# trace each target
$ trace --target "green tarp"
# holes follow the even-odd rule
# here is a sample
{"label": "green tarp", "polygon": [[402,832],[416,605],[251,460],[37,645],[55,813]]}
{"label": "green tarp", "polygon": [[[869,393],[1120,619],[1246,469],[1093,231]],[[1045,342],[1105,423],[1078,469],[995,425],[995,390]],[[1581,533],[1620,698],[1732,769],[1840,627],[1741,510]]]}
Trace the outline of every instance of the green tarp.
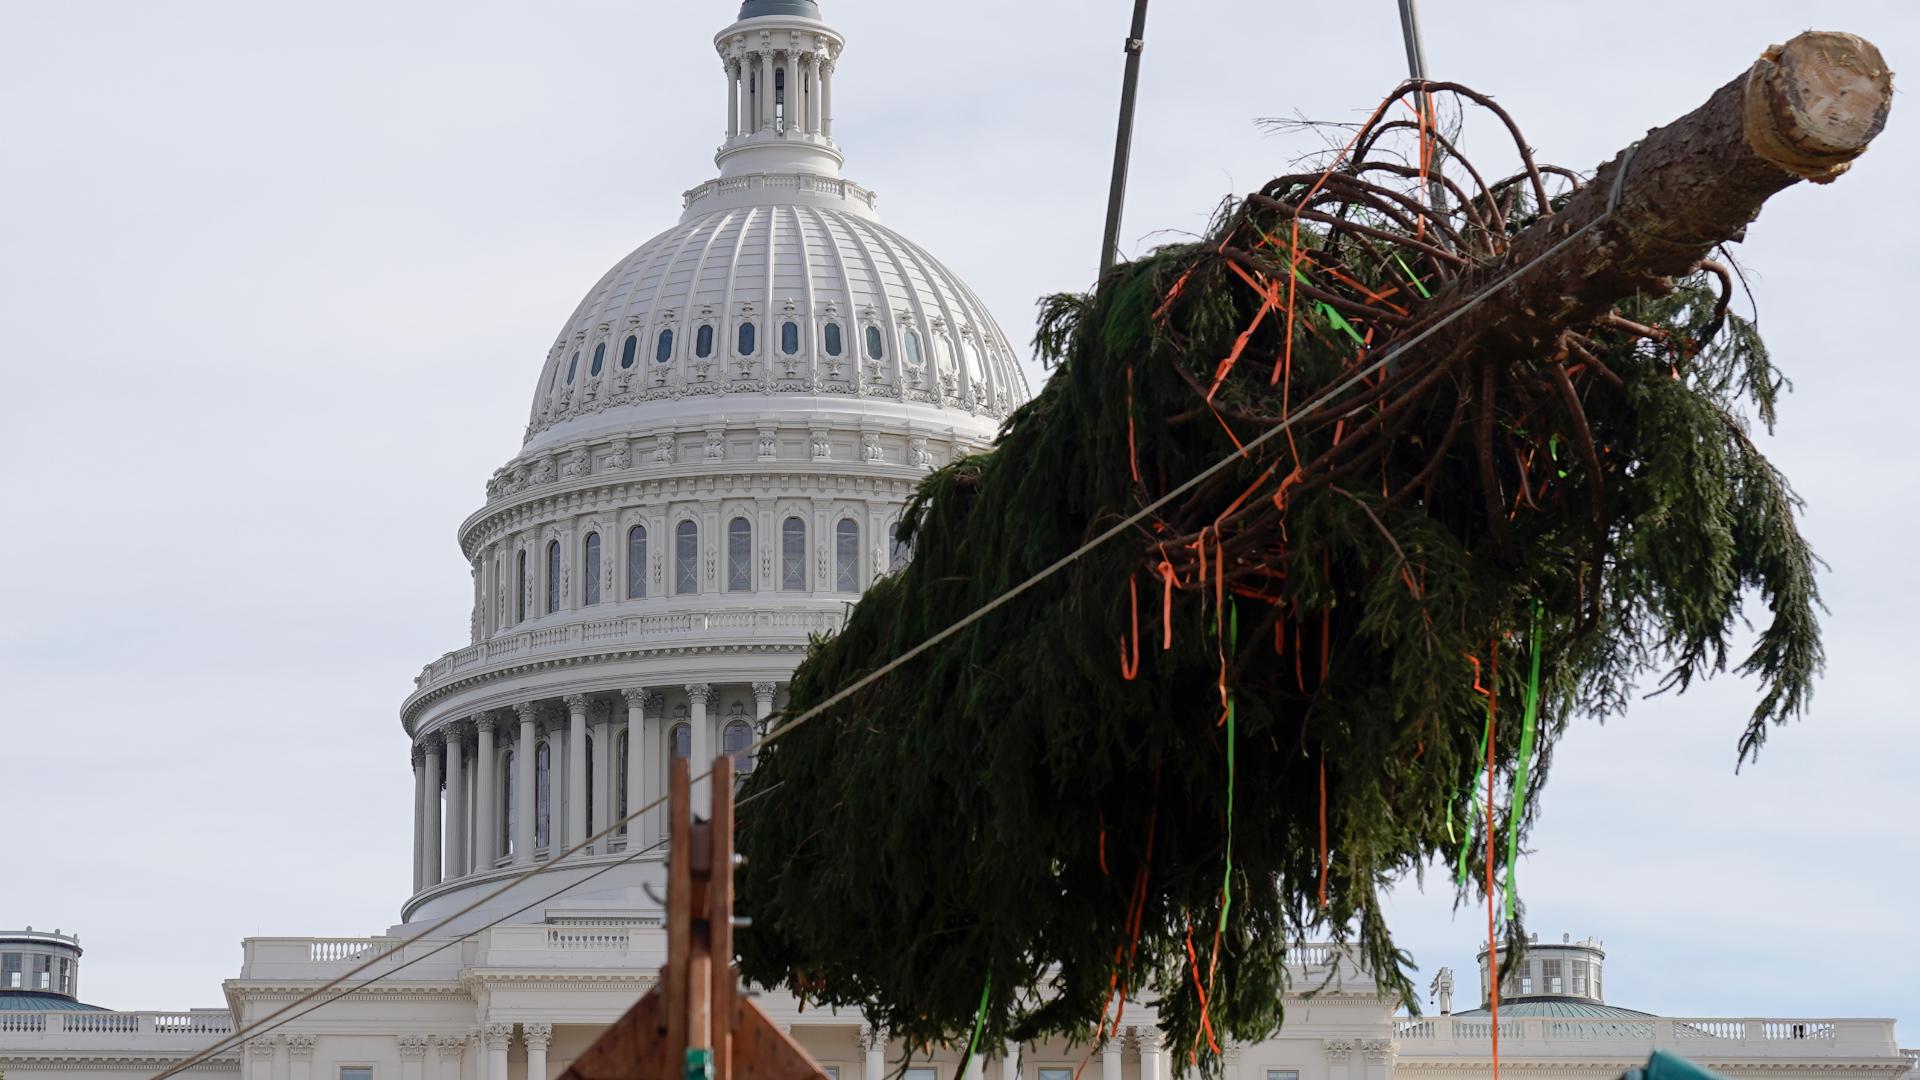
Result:
{"label": "green tarp", "polygon": [[1663,1051],[1656,1051],[1645,1069],[1635,1069],[1624,1075],[1622,1080],[1718,1080],[1716,1075],[1681,1058]]}

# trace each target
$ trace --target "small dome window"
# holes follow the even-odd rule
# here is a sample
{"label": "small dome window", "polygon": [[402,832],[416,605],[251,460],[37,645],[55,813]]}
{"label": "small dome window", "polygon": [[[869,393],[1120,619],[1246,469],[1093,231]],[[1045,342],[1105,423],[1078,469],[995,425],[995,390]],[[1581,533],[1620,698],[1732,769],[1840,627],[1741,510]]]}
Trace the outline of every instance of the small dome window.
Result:
{"label": "small dome window", "polygon": [[656,363],[666,363],[670,361],[672,354],[674,333],[670,328],[661,330],[657,340],[655,359]]}
{"label": "small dome window", "polygon": [[921,341],[917,330],[909,329],[906,334],[905,341],[905,354],[908,364],[917,367],[924,363],[924,356]]}
{"label": "small dome window", "polygon": [[597,605],[601,602],[601,566],[602,546],[599,532],[588,533],[584,545],[583,568],[583,603],[588,606]]}
{"label": "small dome window", "polygon": [[574,383],[579,359],[579,352],[576,350],[572,355],[568,366],[566,378],[566,384],[570,386]]}
{"label": "small dome window", "polygon": [[786,591],[806,591],[806,524],[800,517],[789,517],[782,524],[782,577],[781,588]]}
{"label": "small dome window", "polygon": [[782,352],[789,357],[795,355],[799,352],[800,344],[800,336],[798,324],[793,321],[788,321],[783,324],[781,332],[781,344]]}
{"label": "small dome window", "polygon": [[710,325],[702,325],[698,330],[696,337],[696,353],[699,358],[708,358],[713,354],[714,346],[714,328]]}
{"label": "small dome window", "polygon": [[596,344],[590,368],[590,375],[597,377],[603,373],[606,348],[605,341]]}
{"label": "small dome window", "polygon": [[869,325],[866,330],[865,336],[867,353],[870,359],[879,360],[884,358],[883,338],[880,329],[876,326]]}
{"label": "small dome window", "polygon": [[551,614],[557,612],[560,606],[562,585],[562,565],[561,548],[558,541],[551,541],[547,550],[546,613]]}
{"label": "small dome window", "polygon": [[839,357],[843,351],[843,337],[841,328],[839,324],[829,322],[825,328],[825,350],[830,357]]}
{"label": "small dome window", "polygon": [[744,322],[739,326],[738,341],[738,351],[741,356],[753,356],[756,346],[756,331],[755,324],[751,322]]}
{"label": "small dome window", "polygon": [[620,366],[624,369],[630,369],[634,364],[637,353],[637,336],[630,335],[626,338],[623,348]]}

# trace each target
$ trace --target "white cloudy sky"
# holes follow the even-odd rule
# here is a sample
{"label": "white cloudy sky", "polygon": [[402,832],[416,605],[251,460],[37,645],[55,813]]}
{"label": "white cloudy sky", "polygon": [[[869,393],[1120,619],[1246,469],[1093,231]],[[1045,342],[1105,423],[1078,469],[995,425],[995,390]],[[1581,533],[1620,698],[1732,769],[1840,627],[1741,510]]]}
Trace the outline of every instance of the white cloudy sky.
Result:
{"label": "white cloudy sky", "polygon": [[[680,191],[709,176],[724,100],[709,37],[732,16],[727,0],[258,1],[12,0],[0,5],[0,453],[6,480],[0,554],[0,925],[79,928],[88,947],[85,997],[118,1008],[217,1004],[246,935],[375,933],[394,921],[407,886],[411,781],[397,707],[421,664],[465,642],[469,581],[452,532],[517,445],[531,386],[555,328],[608,265],[677,218]],[[1920,167],[1920,114],[1904,99],[1880,145],[1840,184],[1782,194],[1744,245],[1770,341],[1799,386],[1771,449],[1809,500],[1806,528],[1827,560],[1831,667],[1810,714],[1736,779],[1733,747],[1752,689],[1729,681],[1572,734],[1562,746],[1523,883],[1536,930],[1606,938],[1613,1002],[1678,1015],[1894,1016],[1920,1045],[1920,823],[1913,669],[1916,373],[1904,324],[1920,262],[1911,178]],[[881,190],[885,214],[973,283],[1017,342],[1028,338],[1035,297],[1088,283],[1097,254],[1127,0],[826,0],[851,43],[835,96],[850,175]],[[1810,18],[1876,39],[1897,69],[1920,62],[1920,12],[1910,0],[1616,0],[1425,0],[1433,72],[1497,93],[1547,159],[1583,169],[1692,106]],[[1159,231],[1197,231],[1219,199],[1284,171],[1312,142],[1264,134],[1255,117],[1353,118],[1404,74],[1393,0],[1330,4],[1162,0],[1153,16],[1127,237],[1137,251]],[[1393,901],[1402,934],[1424,965],[1471,969],[1478,916],[1408,887]]]}

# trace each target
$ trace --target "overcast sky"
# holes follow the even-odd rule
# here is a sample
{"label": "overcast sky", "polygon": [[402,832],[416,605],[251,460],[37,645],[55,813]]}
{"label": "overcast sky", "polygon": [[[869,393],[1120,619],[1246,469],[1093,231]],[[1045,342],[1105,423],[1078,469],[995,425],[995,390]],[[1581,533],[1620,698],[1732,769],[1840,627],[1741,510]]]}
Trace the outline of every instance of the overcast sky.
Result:
{"label": "overcast sky", "polygon": [[[556,329],[607,267],[679,217],[680,192],[712,175],[725,95],[710,39],[734,14],[728,0],[331,0],[315,3],[0,0],[0,650],[0,926],[78,929],[87,948],[82,996],[117,1009],[217,1005],[246,935],[364,935],[394,923],[410,882],[411,777],[397,709],[421,665],[466,642],[471,583],[453,532],[518,445],[533,384]],[[1913,723],[1917,370],[1905,324],[1920,262],[1912,179],[1920,169],[1920,110],[1903,98],[1879,144],[1839,183],[1779,195],[1743,244],[1769,342],[1798,387],[1768,448],[1809,501],[1805,527],[1827,561],[1829,670],[1805,722],[1775,734],[1759,764],[1734,777],[1735,743],[1754,689],[1731,679],[1571,733],[1560,748],[1521,884],[1536,931],[1606,939],[1610,1002],[1672,1015],[1897,1017],[1920,1046],[1920,727]],[[1124,0],[823,0],[849,42],[834,95],[848,175],[881,191],[884,219],[945,259],[1024,346],[1040,294],[1086,287],[1097,258],[1128,5]],[[1686,112],[1809,18],[1876,40],[1897,70],[1920,62],[1920,9],[1910,0],[1528,0],[1425,0],[1432,72],[1497,94],[1547,160],[1587,170],[1647,129]],[[1333,4],[1163,0],[1153,11],[1126,234],[1131,251],[1202,227],[1219,201],[1288,169],[1316,140],[1268,134],[1257,117],[1357,118],[1405,74],[1393,0]],[[1482,924],[1438,880],[1395,896],[1396,926],[1423,966],[1470,972]]]}

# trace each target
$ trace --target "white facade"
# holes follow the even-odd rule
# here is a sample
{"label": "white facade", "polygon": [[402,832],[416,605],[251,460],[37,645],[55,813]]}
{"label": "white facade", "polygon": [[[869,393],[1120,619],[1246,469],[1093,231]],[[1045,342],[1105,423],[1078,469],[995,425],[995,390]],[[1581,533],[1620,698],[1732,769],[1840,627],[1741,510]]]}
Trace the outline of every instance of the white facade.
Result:
{"label": "white facade", "polygon": [[[474,581],[471,641],[427,665],[400,711],[414,766],[414,883],[398,926],[368,939],[249,939],[224,1009],[122,1014],[0,991],[0,1067],[10,1080],[39,1080],[42,1074],[147,1075],[371,960],[371,986],[297,1016],[190,1072],[249,1080],[550,1080],[647,989],[665,954],[660,918],[665,812],[652,812],[596,849],[497,898],[489,892],[660,795],[674,754],[700,761],[743,747],[777,707],[810,635],[837,628],[848,603],[900,557],[891,533],[907,497],[927,470],[984,447],[1028,392],[1013,350],[974,293],[928,253],[879,223],[873,192],[843,178],[833,123],[833,76],[846,43],[809,0],[750,0],[715,40],[724,79],[712,89],[725,132],[718,177],[688,191],[680,224],[638,248],[594,285],[541,360],[522,451],[487,482],[485,503],[458,532]],[[1509,1076],[1614,1077],[1657,1047],[1670,1047],[1739,1077],[1898,1077],[1909,1070],[1886,1020],[1507,1016],[1501,1017],[1502,1065]],[[1328,946],[1300,946],[1295,984],[1327,990],[1290,999],[1281,1037],[1228,1050],[1229,1080],[1343,1080],[1486,1075],[1491,1022],[1470,1015],[1397,1018],[1369,981]],[[904,1050],[853,1017],[767,994],[761,1004],[841,1080],[878,1080],[902,1064]],[[1070,1080],[1089,1050],[1052,1044],[997,1048],[972,1063],[939,1056],[907,1080]],[[1182,1048],[1162,1046],[1150,1007],[1131,1003],[1123,1037],[1090,1051],[1097,1080],[1165,1080]],[[447,931],[410,945],[404,939],[471,905]],[[1598,976],[1580,994],[1601,1004]]]}

